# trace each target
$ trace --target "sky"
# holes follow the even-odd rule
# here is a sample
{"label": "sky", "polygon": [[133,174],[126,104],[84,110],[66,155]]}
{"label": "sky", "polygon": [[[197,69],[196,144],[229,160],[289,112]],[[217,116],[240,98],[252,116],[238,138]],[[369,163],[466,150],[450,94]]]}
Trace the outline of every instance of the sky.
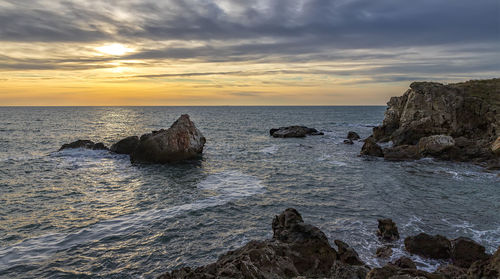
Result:
{"label": "sky", "polygon": [[384,105],[391,96],[403,95],[412,81],[436,81],[446,83],[477,79],[500,77],[500,1],[496,0],[282,0],[111,0],[104,1],[49,0],[0,0],[0,105],[304,105]]}

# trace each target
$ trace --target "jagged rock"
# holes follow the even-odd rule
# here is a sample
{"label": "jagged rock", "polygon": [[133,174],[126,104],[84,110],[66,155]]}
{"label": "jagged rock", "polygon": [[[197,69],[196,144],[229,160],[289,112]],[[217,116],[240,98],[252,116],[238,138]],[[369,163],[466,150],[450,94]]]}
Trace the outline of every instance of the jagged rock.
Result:
{"label": "jagged rock", "polygon": [[470,140],[470,145],[464,146],[445,144],[436,150],[432,148],[423,150],[426,155],[437,156],[441,159],[467,161],[485,161],[491,159],[494,155],[494,141],[498,139],[500,127],[500,79],[491,79],[489,80],[479,80],[447,85],[431,82],[415,82],[410,85],[410,89],[400,97],[392,97],[389,102],[382,125],[373,129],[373,136],[376,141],[392,141],[394,146],[407,145],[417,145],[422,138],[437,135],[448,135],[456,139],[462,137]]}
{"label": "jagged rock", "polygon": [[304,137],[307,135],[324,135],[324,133],[320,132],[317,130],[313,128],[309,128],[304,126],[290,126],[286,127],[274,128],[270,129],[270,135],[276,138],[293,138]]}
{"label": "jagged rock", "polygon": [[[219,258],[215,263],[193,269],[187,268],[172,271],[159,277],[163,279],[176,278],[292,278],[300,276],[313,277],[329,277],[333,271],[346,276],[362,274],[364,268],[349,268],[347,264],[337,260],[337,253],[330,245],[324,233],[316,227],[303,222],[301,215],[294,209],[290,208],[274,218],[272,223],[273,233],[273,239],[264,241],[251,241],[241,248],[227,253]],[[347,278],[364,278],[362,277],[343,277]],[[346,266],[341,269],[340,265]]]}
{"label": "jagged rock", "polygon": [[370,138],[365,139],[365,142],[361,150],[361,155],[366,155],[371,156],[382,157],[384,156],[382,148],[378,145],[372,137],[368,137]]}
{"label": "jagged rock", "polygon": [[95,143],[89,140],[77,140],[77,141],[67,144],[63,144],[59,150],[60,151],[66,149],[71,149],[80,148],[96,150],[108,150],[108,148],[102,143]]}
{"label": "jagged rock", "polygon": [[476,242],[468,238],[464,237],[460,237],[451,241],[451,247],[450,252],[452,261],[454,265],[461,267],[468,268],[474,262],[480,260],[486,260],[489,256],[485,252],[485,248]]}
{"label": "jagged rock", "polygon": [[384,246],[377,248],[376,253],[376,257],[383,258],[388,258],[392,256],[393,252],[392,247],[388,246]]}
{"label": "jagged rock", "polygon": [[393,219],[378,219],[378,228],[377,235],[382,239],[386,241],[393,241],[399,239],[399,234],[398,229],[396,225],[392,220]]}
{"label": "jagged rock", "polygon": [[360,137],[356,132],[350,131],[349,130],[347,137],[347,139],[354,140],[359,140],[360,138]]}
{"label": "jagged rock", "polygon": [[405,248],[408,252],[422,256],[430,258],[439,259],[450,259],[450,254],[451,242],[446,237],[439,235],[432,236],[424,233],[420,233],[419,235],[407,237],[404,241]]}
{"label": "jagged rock", "polygon": [[338,258],[344,263],[346,263],[350,265],[364,265],[356,251],[350,247],[349,246],[348,244],[340,240],[336,240],[333,242],[337,245],[338,249]]}
{"label": "jagged rock", "polygon": [[492,143],[491,147],[491,151],[497,155],[500,155],[500,136]]}
{"label": "jagged rock", "polygon": [[206,139],[189,118],[188,114],[184,114],[180,118],[176,120],[168,130],[162,130],[141,136],[140,141],[135,150],[131,153],[130,157],[132,162],[166,163],[189,159],[199,157],[203,150]]}
{"label": "jagged rock", "polygon": [[354,143],[352,139],[346,139],[342,142],[345,144],[350,144],[350,145],[354,144]]}
{"label": "jagged rock", "polygon": [[393,147],[387,148],[386,147],[383,151],[384,155],[384,159],[391,161],[413,160],[416,160],[421,158],[421,156],[416,145],[401,145]]}
{"label": "jagged rock", "polygon": [[474,262],[467,271],[467,279],[496,279],[500,278],[500,246],[495,253],[487,260],[482,260]]}
{"label": "jagged rock", "polygon": [[130,154],[136,149],[139,144],[139,137],[135,136],[131,136],[126,138],[125,138],[112,145],[110,149],[111,151],[120,154]]}
{"label": "jagged rock", "polygon": [[451,136],[443,135],[432,135],[434,136],[422,137],[419,141],[417,146],[420,154],[425,155],[436,155],[454,146],[455,142]]}

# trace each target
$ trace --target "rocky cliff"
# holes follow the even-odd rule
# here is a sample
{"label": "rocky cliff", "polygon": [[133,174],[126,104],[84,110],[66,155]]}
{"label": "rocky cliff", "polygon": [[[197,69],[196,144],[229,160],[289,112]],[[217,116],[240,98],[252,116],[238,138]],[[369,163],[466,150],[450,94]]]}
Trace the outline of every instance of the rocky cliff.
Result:
{"label": "rocky cliff", "polygon": [[494,142],[500,137],[500,78],[485,80],[475,80],[459,83],[446,85],[433,82],[415,82],[411,84],[409,89],[400,97],[392,97],[387,104],[388,105],[382,125],[373,129],[373,139],[378,142],[385,142],[392,141],[393,149],[385,150],[384,155],[389,154],[386,159],[394,159],[417,158],[427,156],[437,157],[443,159],[462,161],[485,161],[498,160]]}

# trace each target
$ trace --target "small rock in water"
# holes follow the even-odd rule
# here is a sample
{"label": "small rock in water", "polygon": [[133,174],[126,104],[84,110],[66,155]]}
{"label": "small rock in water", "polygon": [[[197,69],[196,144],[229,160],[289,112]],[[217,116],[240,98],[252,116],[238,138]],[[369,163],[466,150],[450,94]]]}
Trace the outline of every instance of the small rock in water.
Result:
{"label": "small rock in water", "polygon": [[378,229],[377,234],[382,240],[389,241],[393,241],[399,239],[399,234],[398,229],[396,225],[392,220],[393,219],[378,219]]}
{"label": "small rock in water", "polygon": [[350,131],[349,130],[347,137],[347,139],[354,140],[359,140],[360,138],[360,137],[356,132]]}
{"label": "small rock in water", "polygon": [[378,145],[372,137],[368,137],[370,138],[365,139],[365,142],[361,150],[361,155],[367,155],[371,156],[382,157],[384,156],[382,148]]}
{"label": "small rock in water", "polygon": [[342,142],[345,144],[349,144],[350,145],[354,144],[353,140],[349,139],[346,139]]}
{"label": "small rock in water", "polygon": [[102,143],[95,143],[89,140],[77,140],[77,141],[67,144],[63,144],[59,150],[60,151],[66,149],[71,149],[80,148],[96,150],[108,150],[108,148]]}
{"label": "small rock in water", "polygon": [[438,259],[450,259],[450,254],[451,242],[446,237],[439,235],[432,236],[425,233],[421,233],[415,236],[407,237],[404,241],[405,248],[408,252],[429,258]]}
{"label": "small rock in water", "polygon": [[383,258],[388,258],[392,256],[393,252],[392,247],[388,246],[384,246],[377,248],[376,253],[376,257]]}
{"label": "small rock in water", "polygon": [[290,126],[286,127],[274,128],[270,129],[270,135],[276,138],[295,138],[304,137],[307,135],[324,135],[324,133],[317,130],[313,128],[309,128],[304,126]]}
{"label": "small rock in water", "polygon": [[415,269],[417,268],[415,263],[409,258],[404,256],[396,260],[393,264],[401,268],[411,269]]}

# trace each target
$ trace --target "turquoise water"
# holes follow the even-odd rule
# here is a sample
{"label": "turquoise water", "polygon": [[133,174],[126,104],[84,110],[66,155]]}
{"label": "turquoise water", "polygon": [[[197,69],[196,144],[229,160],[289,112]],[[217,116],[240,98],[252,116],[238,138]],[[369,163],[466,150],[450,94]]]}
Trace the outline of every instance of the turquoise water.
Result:
{"label": "turquoise water", "polygon": [[[355,248],[364,260],[373,266],[386,263],[373,257],[379,243],[375,235],[377,218],[389,217],[395,220],[403,237],[423,231],[433,234],[438,233],[449,237],[468,236],[483,244],[490,253],[500,245],[500,178],[472,164],[441,162],[430,159],[408,162],[386,162],[377,158],[358,157],[362,142],[346,145],[342,143],[348,131],[356,131],[363,137],[369,136],[372,126],[381,124],[385,107],[57,107],[11,108],[3,107],[0,111],[0,278],[152,278],[166,271],[186,265],[195,266],[215,261],[222,252],[239,247],[252,239],[271,238],[271,221],[274,216],[289,207],[297,208],[307,222],[316,225],[326,233],[332,243],[334,239],[342,239]],[[183,113],[188,113],[207,139],[203,160],[175,165],[149,165],[131,164],[127,156],[111,154],[105,151],[77,150],[57,151],[61,145],[79,139],[89,139],[109,145],[124,137],[169,127],[174,120]],[[325,136],[317,136],[300,139],[276,139],[268,136],[269,128],[297,124],[313,127],[325,132]],[[414,257],[422,269],[432,270],[440,263]],[[403,249],[397,249],[394,258],[404,254]]]}

